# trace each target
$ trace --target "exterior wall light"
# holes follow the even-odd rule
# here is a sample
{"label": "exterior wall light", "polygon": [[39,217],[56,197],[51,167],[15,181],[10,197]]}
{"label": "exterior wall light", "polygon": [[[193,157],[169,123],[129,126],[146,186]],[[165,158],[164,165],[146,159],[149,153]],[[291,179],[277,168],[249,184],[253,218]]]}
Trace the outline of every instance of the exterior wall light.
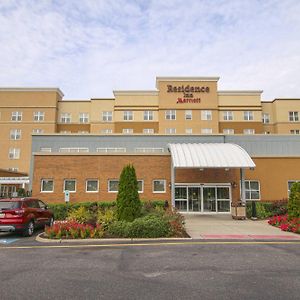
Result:
{"label": "exterior wall light", "polygon": [[200,168],[199,171],[204,171],[204,169],[202,168]]}
{"label": "exterior wall light", "polygon": [[237,183],[235,181],[231,182],[231,184],[232,188],[236,188],[237,187]]}
{"label": "exterior wall light", "polygon": [[229,168],[225,168],[225,171],[229,171]]}

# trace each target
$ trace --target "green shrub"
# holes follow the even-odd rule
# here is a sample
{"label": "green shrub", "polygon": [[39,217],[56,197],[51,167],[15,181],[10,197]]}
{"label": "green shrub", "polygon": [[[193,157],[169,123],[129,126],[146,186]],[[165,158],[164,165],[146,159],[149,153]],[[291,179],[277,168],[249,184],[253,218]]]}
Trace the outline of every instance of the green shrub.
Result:
{"label": "green shrub", "polygon": [[[269,202],[262,202],[256,201],[256,210],[257,218],[259,219],[263,219],[268,218],[275,215],[282,215],[286,214],[287,210],[287,204],[286,200],[282,199],[284,200]],[[246,207],[246,214],[247,218],[251,218],[252,216],[252,201],[248,201]]]}
{"label": "green shrub", "polygon": [[111,208],[108,208],[104,210],[99,209],[97,215],[97,224],[101,225],[103,229],[104,227],[105,231],[111,223],[115,221],[116,221],[116,213],[115,209]]}
{"label": "green shrub", "polygon": [[79,208],[75,209],[74,209],[70,212],[69,213],[67,219],[70,220],[75,221],[82,224],[89,224],[93,223],[94,220],[93,215],[89,210],[88,208],[84,206],[80,206]]}
{"label": "green shrub", "polygon": [[125,238],[128,237],[128,228],[130,223],[125,221],[115,221],[110,224],[109,225],[107,230],[108,236],[113,237]]}
{"label": "green shrub", "polygon": [[288,202],[288,213],[289,219],[298,218],[300,218],[300,182],[295,182],[294,184],[293,182],[291,189]]}
{"label": "green shrub", "polygon": [[134,167],[132,165],[128,165],[123,168],[120,176],[118,193],[116,202],[117,206],[117,216],[118,220],[123,221],[132,221],[140,215],[141,211],[141,203],[138,192],[138,184]]}

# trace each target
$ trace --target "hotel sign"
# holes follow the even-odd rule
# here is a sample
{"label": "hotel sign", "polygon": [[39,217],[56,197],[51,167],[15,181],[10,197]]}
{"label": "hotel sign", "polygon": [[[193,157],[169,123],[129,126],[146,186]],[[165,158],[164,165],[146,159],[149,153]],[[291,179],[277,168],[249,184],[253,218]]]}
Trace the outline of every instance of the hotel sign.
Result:
{"label": "hotel sign", "polygon": [[183,85],[179,86],[167,85],[167,92],[170,93],[183,93],[183,97],[181,97],[177,98],[177,103],[199,103],[201,102],[201,98],[197,97],[198,98],[194,97],[194,93],[209,93],[210,90],[208,86],[197,86]]}

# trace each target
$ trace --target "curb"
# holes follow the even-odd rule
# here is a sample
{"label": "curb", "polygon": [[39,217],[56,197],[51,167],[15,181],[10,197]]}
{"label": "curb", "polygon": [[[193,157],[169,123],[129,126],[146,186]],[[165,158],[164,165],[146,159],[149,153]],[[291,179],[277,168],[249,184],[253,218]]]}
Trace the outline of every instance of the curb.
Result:
{"label": "curb", "polygon": [[147,241],[151,242],[160,241],[177,241],[186,240],[190,241],[194,239],[192,238],[114,238],[90,239],[49,239],[41,237],[41,235],[45,232],[41,232],[43,233],[38,234],[35,240],[38,242],[45,243],[66,243],[87,242],[98,242],[102,243],[111,242],[143,242]]}

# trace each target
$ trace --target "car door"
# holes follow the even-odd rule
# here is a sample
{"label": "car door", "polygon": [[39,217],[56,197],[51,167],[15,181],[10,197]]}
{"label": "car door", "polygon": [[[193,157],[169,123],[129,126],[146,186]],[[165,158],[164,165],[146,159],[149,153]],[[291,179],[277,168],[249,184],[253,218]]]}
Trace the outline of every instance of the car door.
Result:
{"label": "car door", "polygon": [[43,202],[41,200],[37,200],[40,210],[41,217],[41,221],[43,224],[47,223],[50,219],[51,218],[51,214],[49,210],[47,209],[47,205]]}

